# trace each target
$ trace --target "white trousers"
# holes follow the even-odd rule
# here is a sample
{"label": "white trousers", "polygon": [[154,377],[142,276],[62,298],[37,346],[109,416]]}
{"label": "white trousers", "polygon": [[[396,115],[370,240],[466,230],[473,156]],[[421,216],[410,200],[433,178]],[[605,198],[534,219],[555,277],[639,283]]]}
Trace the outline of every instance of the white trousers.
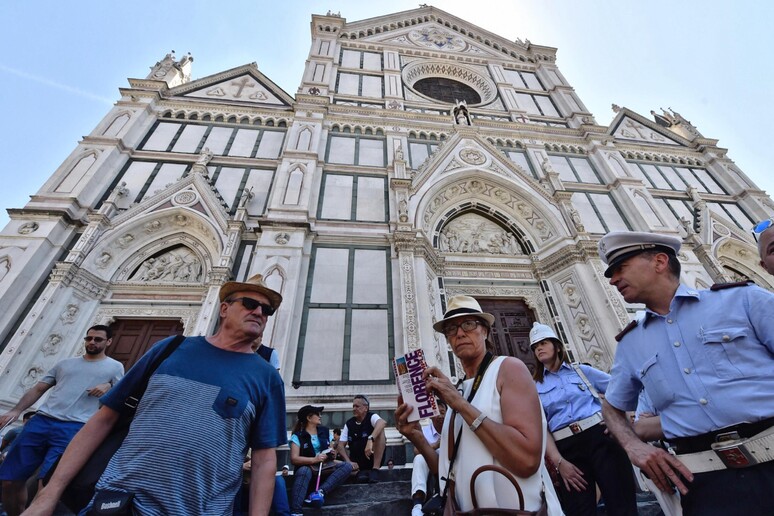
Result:
{"label": "white trousers", "polygon": [[426,461],[421,454],[417,454],[414,459],[411,483],[411,492],[412,496],[418,491],[422,491],[427,495],[427,481],[430,471]]}

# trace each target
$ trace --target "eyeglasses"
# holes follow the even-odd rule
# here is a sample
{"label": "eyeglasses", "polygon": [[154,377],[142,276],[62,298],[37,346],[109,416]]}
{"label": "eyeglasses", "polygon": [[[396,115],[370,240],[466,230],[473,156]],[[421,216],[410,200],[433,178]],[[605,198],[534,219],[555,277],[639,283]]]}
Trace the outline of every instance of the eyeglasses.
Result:
{"label": "eyeglasses", "polygon": [[774,225],[774,219],[770,218],[758,223],[753,227],[751,231],[757,242],[758,235],[759,235]]}
{"label": "eyeglasses", "polygon": [[83,338],[85,342],[89,342],[93,341],[97,344],[107,340],[106,338],[98,337],[87,336]]}
{"label": "eyeglasses", "polygon": [[261,302],[251,298],[246,297],[234,298],[236,299],[227,300],[228,303],[233,303],[239,301],[243,306],[243,307],[249,311],[253,311],[260,307],[263,315],[270,316],[274,314],[275,310],[272,306]]}
{"label": "eyeglasses", "polygon": [[466,332],[474,331],[478,325],[482,325],[482,322],[474,319],[470,319],[472,320],[467,320],[459,324],[451,324],[447,325],[443,328],[443,332],[446,337],[450,336],[455,335],[460,327]]}

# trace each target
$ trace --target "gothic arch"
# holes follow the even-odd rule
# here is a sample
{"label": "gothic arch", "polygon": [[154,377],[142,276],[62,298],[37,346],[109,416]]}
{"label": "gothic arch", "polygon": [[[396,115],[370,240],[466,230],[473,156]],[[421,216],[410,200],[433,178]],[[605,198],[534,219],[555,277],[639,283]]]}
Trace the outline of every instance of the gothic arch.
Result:
{"label": "gothic arch", "polygon": [[211,221],[193,209],[179,206],[172,208],[148,213],[135,217],[105,233],[86,259],[95,266],[89,268],[106,282],[126,281],[142,262],[164,250],[176,245],[183,245],[189,249],[201,263],[202,278],[206,278],[219,256],[223,253],[224,244],[219,231]]}
{"label": "gothic arch", "polygon": [[131,117],[131,111],[125,110],[116,115],[109,125],[102,134],[103,136],[110,137],[115,137],[119,134]]}
{"label": "gothic arch", "polygon": [[60,183],[56,186],[55,191],[61,193],[72,193],[80,181],[96,163],[100,155],[100,151],[92,149],[84,152],[71,161],[72,166],[68,168],[68,171]]}
{"label": "gothic arch", "polygon": [[759,266],[760,257],[757,248],[748,243],[730,236],[718,241],[714,247],[714,252],[715,256],[724,269],[727,275],[735,280],[742,279],[739,276],[753,280],[758,285],[774,291],[774,278]]}
{"label": "gothic arch", "polygon": [[535,195],[524,190],[515,184],[498,177],[485,177],[479,173],[466,174],[453,176],[432,186],[422,197],[417,206],[415,225],[422,228],[433,244],[437,246],[439,232],[451,217],[465,211],[476,211],[487,214],[488,218],[495,220],[504,227],[513,228],[525,248],[527,254],[535,252],[553,240],[569,235],[556,206],[548,205],[544,199],[537,200]]}

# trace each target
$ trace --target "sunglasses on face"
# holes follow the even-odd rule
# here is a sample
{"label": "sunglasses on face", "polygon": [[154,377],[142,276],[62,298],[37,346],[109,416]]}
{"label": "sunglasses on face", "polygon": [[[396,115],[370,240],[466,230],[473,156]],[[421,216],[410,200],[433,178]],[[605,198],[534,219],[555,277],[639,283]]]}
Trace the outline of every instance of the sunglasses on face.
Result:
{"label": "sunglasses on face", "polygon": [[456,334],[460,326],[465,332],[469,332],[475,330],[478,325],[483,323],[479,321],[474,319],[472,320],[468,320],[463,322],[458,325],[456,324],[452,324],[446,325],[443,329],[444,335],[448,337]]}
{"label": "sunglasses on face", "polygon": [[771,219],[764,220],[758,223],[753,227],[751,231],[757,242],[758,236],[759,235],[774,225],[774,219],[770,218]]}
{"label": "sunglasses on face", "polygon": [[87,336],[83,338],[85,342],[89,342],[93,341],[97,344],[107,340],[106,338],[98,337]]}
{"label": "sunglasses on face", "polygon": [[240,297],[227,302],[232,303],[239,301],[243,306],[243,307],[249,311],[253,311],[260,307],[263,315],[270,316],[274,314],[275,310],[272,306],[261,302],[254,299],[245,297]]}

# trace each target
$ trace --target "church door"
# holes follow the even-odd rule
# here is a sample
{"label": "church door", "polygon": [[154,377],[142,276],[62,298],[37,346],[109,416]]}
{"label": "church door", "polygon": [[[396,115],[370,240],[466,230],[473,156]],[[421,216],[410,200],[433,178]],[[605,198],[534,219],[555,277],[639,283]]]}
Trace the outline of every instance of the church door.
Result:
{"label": "church door", "polygon": [[123,363],[126,371],[154,344],[169,336],[183,333],[183,323],[178,319],[150,319],[146,320],[134,319],[117,319],[112,326],[113,334],[113,342],[107,351],[107,355]]}
{"label": "church door", "polygon": [[495,347],[496,354],[516,357],[522,360],[532,372],[537,362],[530,349],[529,332],[535,319],[534,314],[524,301],[515,299],[481,299],[477,298],[484,312],[492,313],[496,318],[491,332],[491,339]]}

